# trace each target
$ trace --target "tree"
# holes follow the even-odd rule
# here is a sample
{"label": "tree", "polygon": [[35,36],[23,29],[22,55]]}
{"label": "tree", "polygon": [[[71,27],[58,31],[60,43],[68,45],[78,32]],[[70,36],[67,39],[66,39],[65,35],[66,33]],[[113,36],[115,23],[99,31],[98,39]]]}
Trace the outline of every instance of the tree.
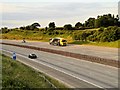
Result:
{"label": "tree", "polygon": [[117,20],[119,20],[119,15],[116,15]]}
{"label": "tree", "polygon": [[95,21],[95,27],[98,27],[96,28],[101,27],[115,26],[119,26],[119,19],[118,14],[115,19],[114,15],[108,14],[107,15],[99,16]]}
{"label": "tree", "polygon": [[82,23],[78,22],[75,24],[75,28],[80,29],[78,28],[82,27]]}
{"label": "tree", "polygon": [[64,30],[72,30],[72,25],[71,24],[68,24],[64,25]]}
{"label": "tree", "polygon": [[9,28],[5,27],[3,28],[7,30]]}
{"label": "tree", "polygon": [[109,26],[109,22],[107,17],[106,16],[102,16],[96,20],[95,23],[96,27],[105,27]]}
{"label": "tree", "polygon": [[33,24],[21,27],[20,28],[20,29],[25,30],[25,29],[28,30],[35,30],[36,29],[37,31],[39,26],[40,28],[40,24],[38,23],[33,23]]}
{"label": "tree", "polygon": [[99,19],[96,19],[95,22],[95,27],[97,28],[101,26],[100,23]]}
{"label": "tree", "polygon": [[51,29],[55,29],[55,23],[54,22],[50,22],[49,25],[50,30]]}
{"label": "tree", "polygon": [[46,26],[45,28],[46,32],[48,28]]}
{"label": "tree", "polygon": [[40,24],[38,23],[34,23],[30,26],[36,27],[40,27]]}
{"label": "tree", "polygon": [[19,28],[22,30],[25,30],[25,27],[24,26]]}
{"label": "tree", "polygon": [[82,32],[81,37],[82,42],[83,40],[86,41],[87,37],[87,36],[86,32]]}
{"label": "tree", "polygon": [[30,26],[29,25],[24,28],[27,30],[31,30],[34,29],[30,27],[32,26]]}
{"label": "tree", "polygon": [[90,18],[86,21],[85,22],[84,26],[87,27],[91,27],[91,28],[95,27],[95,18]]}
{"label": "tree", "polygon": [[3,33],[8,33],[10,30],[6,27],[2,28],[1,28],[0,32]]}
{"label": "tree", "polygon": [[40,25],[39,23],[38,23],[34,23],[30,26],[30,30],[38,29],[36,28],[41,26]]}

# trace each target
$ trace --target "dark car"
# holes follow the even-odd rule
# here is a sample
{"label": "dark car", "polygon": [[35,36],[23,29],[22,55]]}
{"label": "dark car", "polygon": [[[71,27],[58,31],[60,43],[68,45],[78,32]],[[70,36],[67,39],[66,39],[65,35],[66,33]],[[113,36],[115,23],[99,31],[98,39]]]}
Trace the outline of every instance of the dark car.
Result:
{"label": "dark car", "polygon": [[22,43],[26,43],[26,41],[24,37]]}
{"label": "dark car", "polygon": [[36,59],[37,57],[37,55],[35,54],[29,54],[29,56],[28,57],[32,59]]}
{"label": "dark car", "polygon": [[23,39],[22,43],[26,43],[25,39],[24,41]]}

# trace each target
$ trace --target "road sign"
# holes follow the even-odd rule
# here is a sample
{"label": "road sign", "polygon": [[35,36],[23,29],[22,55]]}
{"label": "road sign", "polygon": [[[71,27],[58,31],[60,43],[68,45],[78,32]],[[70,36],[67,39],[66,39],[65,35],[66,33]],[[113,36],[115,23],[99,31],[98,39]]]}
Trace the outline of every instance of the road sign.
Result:
{"label": "road sign", "polygon": [[12,60],[16,60],[16,53],[14,51],[13,56],[12,58],[14,59]]}

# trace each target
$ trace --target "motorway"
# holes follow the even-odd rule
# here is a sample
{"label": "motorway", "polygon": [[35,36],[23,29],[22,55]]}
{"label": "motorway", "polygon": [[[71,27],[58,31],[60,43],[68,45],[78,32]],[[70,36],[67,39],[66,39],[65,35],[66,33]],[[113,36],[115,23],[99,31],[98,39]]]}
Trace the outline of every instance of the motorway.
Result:
{"label": "motorway", "polygon": [[2,40],[2,42],[7,43],[17,44],[22,45],[26,45],[38,47],[44,48],[48,48],[58,50],[71,52],[81,54],[93,56],[97,56],[97,57],[109,59],[118,60],[118,48],[114,48],[104,47],[92,46],[84,45],[80,45],[68,44],[68,46],[66,47],[62,47],[49,45],[49,43],[47,42],[39,42],[31,41],[27,41],[27,43],[22,43],[21,44],[22,40]]}
{"label": "motorway", "polygon": [[[60,55],[44,52],[31,49],[18,47],[14,46],[4,45],[2,45],[2,50],[3,48],[4,53],[9,54],[5,52],[7,51],[12,52],[16,52],[17,56],[17,57],[19,60],[20,61],[27,64],[28,65],[40,71],[42,71],[47,74],[65,83],[71,87],[80,88],[118,88],[118,68],[113,67],[109,66],[107,66],[95,63],[82,60],[74,59],[76,58],[67,57]],[[28,59],[28,55],[31,53],[36,53],[38,57],[37,59]],[[37,43],[38,42],[34,42],[32,43]],[[42,46],[41,44],[40,47]],[[15,41],[14,43],[16,43]],[[38,44],[34,44],[36,45]],[[64,48],[63,46],[62,48]]]}

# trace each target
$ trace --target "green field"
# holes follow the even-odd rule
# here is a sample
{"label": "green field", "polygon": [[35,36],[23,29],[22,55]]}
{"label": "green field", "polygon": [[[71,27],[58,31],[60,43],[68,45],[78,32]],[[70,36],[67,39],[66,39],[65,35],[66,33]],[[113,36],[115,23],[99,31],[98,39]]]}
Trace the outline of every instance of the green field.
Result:
{"label": "green field", "polygon": [[23,88],[29,90],[27,89],[36,88],[49,88],[50,90],[55,87],[53,87],[42,77],[41,76],[41,75],[47,78],[48,82],[49,81],[58,88],[64,88],[68,87],[66,86],[54,79],[42,73],[38,72],[23,64],[17,61],[15,61],[8,57],[4,55],[0,55],[1,58],[2,56],[2,85],[3,89],[10,88],[16,88],[21,89]]}

